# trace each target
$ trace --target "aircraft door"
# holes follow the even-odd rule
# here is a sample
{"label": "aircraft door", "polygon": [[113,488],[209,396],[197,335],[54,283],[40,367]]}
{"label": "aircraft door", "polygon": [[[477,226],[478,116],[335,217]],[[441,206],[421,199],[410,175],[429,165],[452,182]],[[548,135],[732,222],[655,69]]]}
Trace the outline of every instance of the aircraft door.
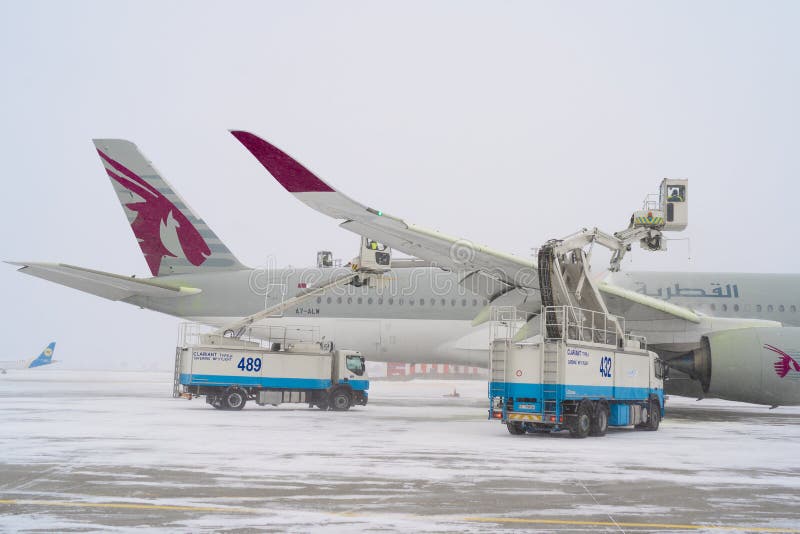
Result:
{"label": "aircraft door", "polygon": [[[266,286],[265,295],[265,309],[278,305],[284,302],[286,298],[287,288],[287,284],[283,282],[274,282],[270,281]],[[283,310],[269,316],[270,317],[283,317]]]}

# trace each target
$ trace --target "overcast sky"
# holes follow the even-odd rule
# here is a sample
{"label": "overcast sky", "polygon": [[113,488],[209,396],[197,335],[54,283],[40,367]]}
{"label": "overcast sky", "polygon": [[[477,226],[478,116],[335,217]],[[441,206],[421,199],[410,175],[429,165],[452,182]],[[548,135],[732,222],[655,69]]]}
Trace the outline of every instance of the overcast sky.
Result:
{"label": "overcast sky", "polygon": [[[356,254],[357,238],[289,196],[226,130],[244,128],[267,138],[352,197],[417,223],[524,256],[546,240],[592,225],[616,232],[664,176],[690,178],[690,262],[685,241],[672,243],[670,253],[646,255],[637,248],[623,269],[767,272],[799,272],[795,223],[799,193],[800,4],[793,2],[723,2],[142,2],[0,1],[0,94],[4,205],[0,213],[1,259],[62,262],[122,274],[150,274],[92,145],[92,137],[119,137],[134,140],[173,186],[243,262],[256,267],[272,256],[279,265],[309,265],[320,248],[347,259]],[[65,367],[171,367],[178,320],[18,274],[11,265],[0,265],[3,341],[0,359],[29,357],[54,338]]]}

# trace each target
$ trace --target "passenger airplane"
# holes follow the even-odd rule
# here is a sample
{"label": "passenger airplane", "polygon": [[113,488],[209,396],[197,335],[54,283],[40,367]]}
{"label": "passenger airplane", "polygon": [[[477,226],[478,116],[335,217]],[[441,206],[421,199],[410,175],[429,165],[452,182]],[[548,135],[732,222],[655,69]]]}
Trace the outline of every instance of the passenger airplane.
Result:
{"label": "passenger airplane", "polygon": [[54,341],[44,348],[40,354],[36,357],[25,360],[11,361],[0,361],[0,373],[5,375],[7,370],[14,370],[34,368],[54,363],[57,361],[52,359],[56,343]]}
{"label": "passenger airplane", "polygon": [[[536,289],[510,286],[485,275],[487,270],[502,274],[505,268],[533,269],[533,262],[478,247],[458,247],[462,242],[411,226],[347,199],[286,154],[250,133],[232,132],[288,191],[313,207],[348,221],[343,227],[366,234],[427,262],[394,261],[386,282],[376,287],[366,284],[336,286],[252,325],[262,337],[281,337],[281,331],[317,329],[319,336],[360,351],[371,361],[434,362],[487,366],[489,305],[510,305],[536,311],[541,303]],[[800,275],[649,273],[615,273],[602,286],[613,312],[626,317],[629,329],[647,337],[653,350],[679,364],[694,379],[670,381],[671,393],[713,396],[763,404],[798,404],[800,372],[789,363],[789,371],[781,377],[774,366],[800,352],[800,329],[780,326],[799,326]],[[148,264],[153,278],[134,278],[59,263],[13,262],[22,272],[112,300],[124,302],[217,327],[279,305],[347,273],[350,269],[322,266],[308,269],[254,269],[245,267],[148,162],[132,142],[100,138],[93,142]],[[385,224],[397,226],[392,231],[405,231],[404,243],[386,233]],[[725,336],[732,331],[743,338],[730,341]],[[769,345],[786,353],[786,357],[763,347]]]}

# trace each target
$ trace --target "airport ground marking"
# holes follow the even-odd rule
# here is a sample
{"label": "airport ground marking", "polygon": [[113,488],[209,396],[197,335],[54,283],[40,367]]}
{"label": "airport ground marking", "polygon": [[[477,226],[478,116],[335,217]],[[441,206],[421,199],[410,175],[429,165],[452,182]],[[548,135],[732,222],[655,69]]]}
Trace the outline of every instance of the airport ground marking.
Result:
{"label": "airport ground marking", "polygon": [[506,524],[504,523],[523,524],[537,524],[571,526],[598,526],[640,528],[699,530],[737,531],[794,534],[800,533],[800,530],[789,528],[759,527],[732,525],[671,524],[663,523],[628,522],[589,521],[546,519],[489,517],[465,517],[463,521],[474,522]]}
{"label": "airport ground marking", "polygon": [[33,505],[67,507],[88,508],[103,508],[122,509],[145,510],[180,511],[190,511],[211,512],[228,513],[251,514],[260,513],[259,510],[237,507],[224,507],[204,506],[182,505],[163,505],[136,503],[114,503],[67,501],[37,500],[17,499],[1,499],[0,505]]}
{"label": "airport ground marking", "polygon": [[[617,527],[663,529],[736,531],[793,534],[800,534],[800,529],[727,525],[677,524],[661,523],[594,521],[569,520],[502,517],[463,517],[461,521],[485,523],[576,526],[601,527]],[[182,511],[251,514],[263,513],[263,510],[251,508],[183,505],[163,505],[136,503],[93,502],[15,499],[0,499],[0,505],[33,505],[84,508],[124,509],[141,510]],[[362,514],[345,512],[333,515],[357,518],[369,517]]]}

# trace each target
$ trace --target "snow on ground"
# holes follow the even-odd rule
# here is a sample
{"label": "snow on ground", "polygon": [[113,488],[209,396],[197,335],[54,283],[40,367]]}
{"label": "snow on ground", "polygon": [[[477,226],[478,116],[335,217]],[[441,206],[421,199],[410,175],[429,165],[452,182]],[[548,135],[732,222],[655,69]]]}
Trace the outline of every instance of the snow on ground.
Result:
{"label": "snow on ground", "polygon": [[[201,400],[172,399],[170,373],[44,370],[36,372],[10,372],[0,378],[0,500],[29,500],[29,504],[0,505],[0,530],[50,529],[59,521],[71,529],[124,530],[132,527],[208,530],[257,528],[276,531],[351,530],[414,531],[492,531],[498,524],[464,521],[472,516],[618,523],[639,521],[682,524],[752,525],[787,528],[800,525],[800,461],[798,455],[800,407],[775,409],[715,400],[670,399],[660,431],[611,430],[606,437],[574,440],[566,434],[511,436],[500,423],[486,420],[486,383],[481,381],[448,381],[372,382],[369,405],[344,412],[323,412],[300,405],[261,408],[251,403],[241,412],[215,411]],[[43,500],[76,503],[130,503],[138,506],[205,507],[211,510],[63,508],[38,502]],[[555,528],[516,523],[513,528]],[[595,525],[584,530],[620,529]],[[460,397],[446,397],[455,387]]]}

